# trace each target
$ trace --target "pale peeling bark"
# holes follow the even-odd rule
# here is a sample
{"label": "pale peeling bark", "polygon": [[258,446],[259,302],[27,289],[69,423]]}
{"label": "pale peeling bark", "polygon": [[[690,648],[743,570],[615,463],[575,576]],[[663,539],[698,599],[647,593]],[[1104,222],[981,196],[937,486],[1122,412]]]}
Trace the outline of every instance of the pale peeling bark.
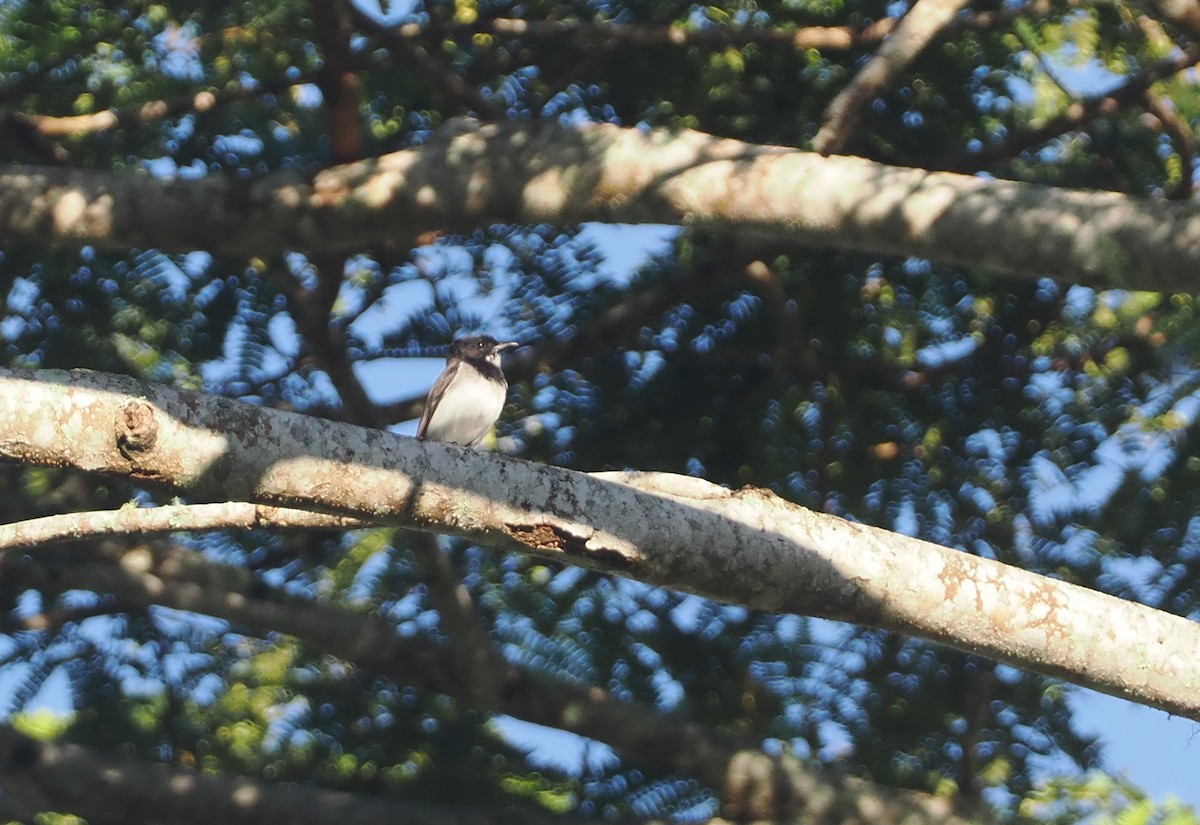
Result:
{"label": "pale peeling bark", "polygon": [[1200,626],[1177,617],[961,552],[801,508],[760,489],[727,490],[699,479],[657,474],[588,474],[425,442],[99,373],[0,371],[0,456],[17,461],[123,475],[203,499],[228,499],[319,510],[460,536],[500,549],[525,552],[765,610],[814,615],[906,632],[1032,670],[1056,676],[1200,721]]}
{"label": "pale peeling bark", "polygon": [[325,170],[312,181],[274,174],[248,183],[217,175],[197,180],[159,180],[138,172],[11,168],[0,174],[0,232],[8,243],[66,243],[111,248],[151,247],[169,251],[206,250],[218,255],[269,255],[292,249],[313,252],[350,252],[411,239],[426,231],[465,231],[496,222],[567,224],[588,221],[696,225],[761,236],[775,241],[885,255],[918,256],[940,263],[1022,277],[1046,277],[1101,286],[1164,291],[1195,291],[1200,281],[1200,211],[1193,205],[886,166],[858,158],[822,156],[783,147],[761,146],[695,132],[644,131],[600,124],[574,129],[545,123],[481,127],[440,136],[420,147]]}

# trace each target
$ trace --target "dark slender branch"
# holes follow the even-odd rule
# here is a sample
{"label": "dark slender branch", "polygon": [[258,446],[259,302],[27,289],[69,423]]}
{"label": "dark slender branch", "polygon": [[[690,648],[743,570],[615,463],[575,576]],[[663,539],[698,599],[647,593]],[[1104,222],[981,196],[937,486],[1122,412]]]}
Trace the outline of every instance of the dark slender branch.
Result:
{"label": "dark slender branch", "polygon": [[823,124],[813,140],[813,148],[823,154],[840,153],[848,143],[867,103],[898,83],[900,77],[927,46],[943,31],[969,0],[917,0],[893,31],[883,42],[876,53],[827,107],[823,116]]}
{"label": "dark slender branch", "polygon": [[1073,103],[1059,115],[1036,128],[1014,133],[1005,139],[986,146],[977,151],[961,153],[936,165],[937,168],[966,172],[982,170],[999,161],[1014,157],[1022,152],[1039,146],[1096,118],[1114,116],[1122,107],[1142,101],[1147,91],[1156,83],[1185,71],[1200,62],[1200,45],[1190,45],[1178,54],[1154,64],[1141,73],[1131,75],[1121,84],[1106,94]]}
{"label": "dark slender branch", "polygon": [[1150,90],[1146,90],[1143,96],[1143,102],[1148,112],[1154,116],[1162,125],[1163,130],[1170,138],[1180,160],[1180,178],[1165,190],[1165,194],[1168,199],[1183,200],[1189,199],[1193,191],[1193,168],[1197,155],[1197,143],[1195,135],[1191,128],[1178,113],[1171,101],[1155,94]]}
{"label": "dark slender branch", "polygon": [[348,0],[314,0],[310,5],[313,22],[313,36],[324,58],[315,81],[322,94],[331,149],[331,157],[336,164],[360,159],[363,155],[362,125],[360,111],[362,93],[358,75],[358,63],[350,48],[353,26],[347,10]]}
{"label": "dark slender branch", "polygon": [[451,67],[447,66],[416,39],[397,36],[395,30],[382,27],[350,2],[347,8],[357,24],[384,44],[397,60],[419,74],[446,99],[452,109],[457,108],[472,112],[478,117],[485,120],[500,120],[504,115],[503,108],[483,96]]}
{"label": "dark slender branch", "polygon": [[219,618],[252,635],[288,634],[312,650],[337,657],[402,685],[455,697],[481,711],[498,713],[571,732],[610,745],[633,763],[663,768],[694,777],[715,788],[720,787],[726,766],[739,747],[754,748],[754,741],[733,742],[709,731],[705,726],[645,704],[620,700],[606,690],[550,679],[496,656],[488,660],[487,686],[472,685],[462,672],[462,652],[416,639],[402,638],[387,619],[328,606],[274,591],[245,569],[208,562],[181,548],[140,545],[132,550],[110,547],[99,553],[93,548],[49,556],[40,555],[32,562],[0,561],[4,575],[38,589],[51,600],[67,590],[86,589],[110,596],[107,613],[138,611],[157,605]]}
{"label": "dark slender branch", "polygon": [[[339,256],[325,256],[324,261],[317,261],[316,286],[307,291],[292,277],[275,267],[275,278],[288,296],[289,307],[296,318],[304,345],[320,368],[327,373],[342,399],[347,421],[378,429],[386,428],[388,420],[370,398],[354,371],[343,329],[332,321],[332,309],[341,285],[344,262]],[[449,565],[434,536],[426,534],[412,534],[411,548],[431,601],[441,617],[440,627],[451,640],[450,655],[460,683],[468,687],[468,693],[478,706],[495,705],[495,696],[485,696],[498,688],[493,674],[504,666],[478,616],[470,594]]]}
{"label": "dark slender branch", "polygon": [[981,663],[970,683],[963,701],[962,716],[966,724],[961,753],[959,782],[963,793],[970,799],[978,800],[984,787],[981,772],[985,759],[981,750],[989,716],[988,706],[994,699],[996,678],[994,668],[989,664]]}
{"label": "dark slender branch", "polygon": [[534,111],[540,111],[558,94],[569,88],[571,84],[586,76],[588,72],[599,66],[608,55],[612,47],[607,40],[585,53],[584,57],[575,64],[547,83],[545,89],[540,91],[538,99],[531,107]]}
{"label": "dark slender branch", "polygon": [[[293,784],[271,784],[252,779],[221,776],[106,754],[80,745],[38,741],[6,728],[0,728],[0,781],[4,789],[0,809],[7,816],[31,821],[44,811],[72,812],[93,823],[135,822],[180,825],[206,825],[217,821],[229,825],[424,825],[435,822],[450,825],[485,825],[513,820],[513,811],[476,807],[438,805],[326,790]],[[526,808],[519,813],[519,821],[550,824],[570,821]]]}
{"label": "dark slender branch", "polygon": [[334,656],[398,683],[454,697],[483,711],[500,713],[577,734],[612,746],[631,764],[666,769],[693,778],[721,793],[724,813],[739,819],[791,817],[816,822],[832,817],[846,825],[877,823],[880,809],[908,815],[913,824],[965,825],[965,820],[953,815],[950,801],[914,792],[895,791],[852,779],[840,779],[797,760],[767,756],[754,741],[735,741],[687,718],[641,703],[622,700],[602,688],[555,680],[497,658],[490,676],[493,688],[482,692],[463,682],[453,652],[417,639],[403,639],[385,618],[318,604],[274,591],[244,569],[214,563],[178,547],[139,547],[129,550],[110,547],[100,553],[68,553],[55,559],[39,555],[33,563],[0,567],[6,577],[21,577],[51,597],[71,589],[87,589],[115,595],[112,610],[140,610],[156,605],[214,616],[254,635],[288,633],[310,649]]}
{"label": "dark slender branch", "polygon": [[381,417],[378,409],[355,374],[347,353],[347,344],[343,328],[333,323],[331,311],[341,284],[344,260],[340,255],[326,254],[311,262],[316,272],[316,286],[311,290],[304,288],[280,261],[267,268],[267,273],[286,297],[288,306],[296,321],[303,347],[316,366],[328,375],[342,402],[344,412],[337,419],[375,428],[385,428],[388,422]]}
{"label": "dark slender branch", "polygon": [[[590,821],[577,817],[549,814],[528,806],[517,809],[424,803],[217,775],[107,754],[81,745],[39,741],[7,728],[0,728],[0,813],[15,819],[31,820],[44,811],[72,812],[95,824],[138,822],[150,825],[208,825],[214,821],[229,825],[428,825],[487,825],[520,822],[535,825],[568,825]],[[732,771],[730,794],[736,801],[723,812],[733,818],[842,823],[852,825],[890,821],[922,825],[966,825],[991,821],[984,815],[968,818],[957,814],[951,801],[903,791],[873,788],[857,778],[828,781],[810,773],[795,759],[776,760],[761,754],[745,754]],[[771,794],[769,786],[786,784],[794,790],[782,798]]]}
{"label": "dark slender branch", "polygon": [[120,603],[114,599],[109,599],[98,605],[75,607],[61,607],[22,618],[11,616],[0,620],[0,625],[6,634],[18,630],[34,632],[45,631],[52,636],[58,633],[65,625],[77,623],[96,616],[109,616],[116,613],[139,614],[145,612],[140,606]]}
{"label": "dark slender branch", "polygon": [[[1158,121],[1172,142],[1180,161],[1179,179],[1172,184],[1168,182],[1164,194],[1169,199],[1184,200],[1190,198],[1193,191],[1193,169],[1197,154],[1197,143],[1195,135],[1191,128],[1178,113],[1174,101],[1168,97],[1158,95],[1150,87],[1144,91],[1142,102],[1147,111]],[[1177,47],[1160,22],[1143,13],[1136,16],[1136,22],[1145,37],[1147,50],[1167,50]],[[1173,8],[1177,14],[1192,14],[1200,21],[1200,10]],[[1169,181],[1170,173],[1168,169],[1167,176]]]}
{"label": "dark slender branch", "polygon": [[1025,26],[1019,24],[1011,28],[1013,32],[1033,57],[1042,71],[1064,95],[1069,100],[1073,100],[1078,96],[1059,75],[1045,53],[1034,40]]}
{"label": "dark slender branch", "polygon": [[439,614],[439,628],[449,640],[447,655],[460,697],[477,708],[497,710],[503,707],[504,680],[497,677],[510,669],[493,645],[487,629],[479,617],[474,599],[451,565],[449,557],[439,547],[435,536],[422,533],[409,533],[409,542],[419,573],[426,586],[429,599]]}

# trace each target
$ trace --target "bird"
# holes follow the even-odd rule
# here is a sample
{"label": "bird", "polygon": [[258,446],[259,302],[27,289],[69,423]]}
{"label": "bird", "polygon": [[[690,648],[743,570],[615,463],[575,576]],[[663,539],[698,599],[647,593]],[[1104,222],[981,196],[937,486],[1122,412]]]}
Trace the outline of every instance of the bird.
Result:
{"label": "bird", "polygon": [[501,413],[507,397],[507,382],[500,365],[501,352],[521,345],[515,341],[500,342],[489,336],[471,336],[454,340],[450,346],[446,366],[430,390],[416,435],[419,440],[432,440],[472,448],[478,445],[491,429]]}

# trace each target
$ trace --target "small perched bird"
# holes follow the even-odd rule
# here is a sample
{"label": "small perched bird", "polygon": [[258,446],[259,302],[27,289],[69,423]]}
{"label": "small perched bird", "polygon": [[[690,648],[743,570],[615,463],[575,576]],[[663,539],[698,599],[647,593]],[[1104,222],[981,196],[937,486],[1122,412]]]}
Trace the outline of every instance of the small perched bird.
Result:
{"label": "small perched bird", "polygon": [[457,339],[450,345],[447,364],[430,391],[417,432],[417,438],[456,444],[467,447],[475,447],[490,430],[502,411],[507,395],[507,382],[500,366],[501,352],[519,346],[518,341],[499,342],[488,336],[474,336]]}

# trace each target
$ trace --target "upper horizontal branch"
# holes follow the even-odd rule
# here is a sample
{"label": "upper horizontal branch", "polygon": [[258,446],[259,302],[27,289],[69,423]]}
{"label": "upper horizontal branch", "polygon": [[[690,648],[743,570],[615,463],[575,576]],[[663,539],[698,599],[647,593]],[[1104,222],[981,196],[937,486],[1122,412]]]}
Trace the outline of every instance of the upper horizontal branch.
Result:
{"label": "upper horizontal branch", "polygon": [[588,221],[703,225],[798,243],[886,255],[922,257],[944,264],[1020,276],[1042,276],[1103,286],[1165,291],[1195,290],[1200,282],[1200,211],[1192,205],[1140,199],[1109,192],[1079,191],[882,165],[859,158],[822,156],[782,147],[756,145],[695,132],[644,131],[604,125],[570,128],[543,123],[493,126],[440,137],[420,147],[326,170],[310,181],[278,174],[247,183],[216,175],[197,180],[162,180],[140,173],[13,167],[0,174],[0,233],[11,243],[71,243],[113,248],[148,247],[178,251],[202,249],[218,254],[267,255],[287,250],[352,251],[408,239],[426,231],[465,231],[495,222],[569,224]]}
{"label": "upper horizontal branch", "polygon": [[[401,24],[390,29],[377,25],[365,26],[371,31],[383,32],[395,39],[471,38],[480,35],[527,41],[602,45],[608,47],[666,46],[720,48],[750,44],[797,49],[845,50],[875,46],[897,28],[898,18],[886,17],[860,25],[803,26],[791,28],[784,26],[701,26],[677,24],[662,25],[569,19],[553,20],[481,17],[473,21],[435,21]],[[1020,17],[1041,17],[1050,14],[1057,7],[1069,7],[1073,3],[1057,4],[1042,0],[962,16],[948,28],[955,30],[984,30],[997,27]],[[360,12],[357,17],[361,24],[366,16]]]}
{"label": "upper horizontal branch", "polygon": [[896,27],[897,18],[886,17],[863,26],[809,26],[790,29],[772,26],[733,28],[721,26],[655,25],[574,20],[544,20],[513,18],[481,18],[472,22],[405,23],[385,31],[395,39],[428,39],[432,37],[450,37],[467,38],[480,35],[536,41],[587,43],[611,46],[695,46],[715,48],[753,44],[798,49],[848,50],[877,44]]}
{"label": "upper horizontal branch", "polygon": [[1181,618],[936,545],[809,511],[759,490],[733,492],[696,479],[659,475],[592,475],[439,445],[98,373],[16,372],[0,370],[0,459],[117,474],[162,485],[190,496],[308,508],[467,537],[492,547],[529,552],[761,609],[817,615],[908,632],[1200,720],[1200,627]]}

